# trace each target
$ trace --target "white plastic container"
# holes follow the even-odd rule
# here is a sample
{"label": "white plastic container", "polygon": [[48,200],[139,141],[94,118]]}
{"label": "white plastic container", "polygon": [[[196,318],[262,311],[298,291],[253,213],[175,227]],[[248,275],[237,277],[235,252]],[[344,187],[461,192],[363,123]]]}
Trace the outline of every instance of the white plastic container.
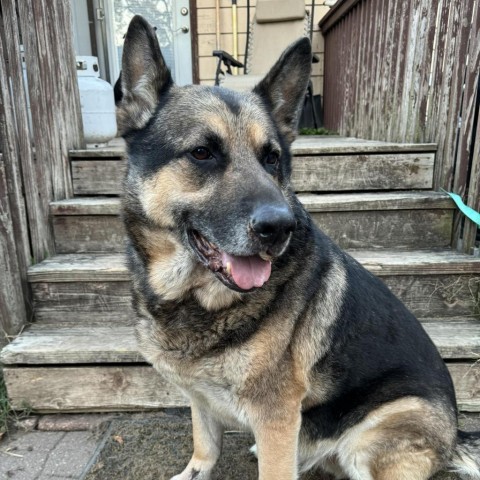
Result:
{"label": "white plastic container", "polygon": [[110,84],[99,77],[99,68],[97,58],[92,56],[76,56],[79,91],[85,139],[88,148],[92,148],[105,146],[109,140],[113,139],[117,133],[117,128],[115,112],[115,105],[113,88]]}

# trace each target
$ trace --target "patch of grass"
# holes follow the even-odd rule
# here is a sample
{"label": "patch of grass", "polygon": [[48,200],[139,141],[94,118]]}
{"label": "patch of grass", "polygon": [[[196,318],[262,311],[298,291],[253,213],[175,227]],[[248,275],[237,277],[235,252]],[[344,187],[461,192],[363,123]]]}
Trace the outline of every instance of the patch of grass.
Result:
{"label": "patch of grass", "polygon": [[2,369],[0,367],[0,441],[3,436],[9,432],[14,424],[14,422],[23,419],[27,417],[32,413],[32,409],[27,406],[18,412],[14,411],[11,407],[8,397]]}
{"label": "patch of grass", "polygon": [[321,127],[322,128],[303,128],[299,129],[299,134],[302,135],[338,135],[338,133],[329,130],[325,128]]}

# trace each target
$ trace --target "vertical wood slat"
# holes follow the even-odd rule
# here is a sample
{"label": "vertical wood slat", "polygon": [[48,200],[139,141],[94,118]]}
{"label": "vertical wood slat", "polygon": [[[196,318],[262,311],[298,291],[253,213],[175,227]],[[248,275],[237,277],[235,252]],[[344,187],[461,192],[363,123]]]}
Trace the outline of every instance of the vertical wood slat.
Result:
{"label": "vertical wood slat", "polygon": [[0,345],[6,343],[9,336],[17,334],[29,319],[28,303],[28,296],[29,292],[26,274],[31,255],[28,231],[27,217],[23,195],[22,171],[19,159],[19,152],[23,148],[17,144],[17,139],[23,140],[16,130],[17,121],[21,123],[22,118],[17,117],[12,96],[12,90],[18,83],[18,78],[9,76],[7,68],[11,66],[10,60],[7,64],[8,52],[8,46],[11,42],[10,30],[6,27],[17,19],[5,21],[5,11],[2,4],[0,11],[0,153],[0,211]]}
{"label": "vertical wood slat", "polygon": [[[33,2],[18,1],[25,52],[30,99],[32,108],[33,130],[37,161],[49,165],[52,181],[52,194],[54,199],[69,198],[72,194],[72,188],[68,152],[70,148],[83,146],[83,135],[79,104],[79,97],[76,79],[75,60],[71,35],[71,20],[70,3],[62,0],[37,0]],[[48,132],[44,131],[47,124]]]}
{"label": "vertical wood slat", "polygon": [[[462,123],[459,132],[459,139],[454,184],[453,190],[464,198],[469,206],[480,212],[480,14],[479,10],[480,2],[476,0],[473,10],[472,27],[472,34],[470,38],[468,52],[468,63],[461,112]],[[475,244],[477,225],[466,218],[462,218],[463,222],[456,222],[458,227],[454,233],[457,240],[460,236],[462,223],[464,228],[462,248],[465,253],[470,253]]]}
{"label": "vertical wood slat", "polygon": [[[23,76],[19,41],[20,37],[14,0],[1,0],[3,32],[4,50],[0,56],[8,61],[2,69],[6,74],[4,81],[11,81],[13,93],[11,97],[12,107],[12,113],[7,120],[7,128],[11,129],[10,135],[15,144],[15,149],[12,153],[11,162],[18,162],[18,169],[22,172],[32,249],[31,254],[36,262],[42,260],[49,254],[54,253],[54,245],[53,230],[49,221],[49,203],[51,199],[51,187],[50,174],[44,163],[35,161],[33,149],[30,142],[30,136],[28,122],[27,103],[23,81]],[[25,238],[20,243],[28,242]]]}
{"label": "vertical wood slat", "polygon": [[455,159],[457,132],[461,109],[464,77],[467,54],[468,39],[471,32],[471,21],[473,2],[454,1],[448,5],[450,15],[454,15],[451,24],[451,33],[447,36],[450,43],[443,74],[450,77],[449,87],[446,93],[445,120],[440,117],[435,120],[442,123],[444,127],[438,131],[436,142],[439,146],[438,159],[435,167],[434,188],[442,187],[448,190],[452,188]]}
{"label": "vertical wood slat", "polygon": [[[11,206],[10,208],[13,216],[14,228],[15,234],[18,241],[19,251],[19,260],[25,270],[30,261],[31,253],[26,210],[24,200],[22,194],[23,187],[22,180],[22,170],[18,158],[18,148],[16,140],[14,107],[11,98],[9,80],[7,73],[6,53],[5,48],[6,38],[4,34],[7,30],[4,28],[0,28],[0,152],[3,152],[3,159],[7,184]],[[5,26],[4,17],[0,15],[0,26]]]}
{"label": "vertical wood slat", "polygon": [[[320,23],[325,39],[326,66],[325,71],[325,125],[343,135],[376,140],[404,142],[430,142],[438,144],[433,189],[442,187],[468,197],[471,205],[478,205],[478,168],[473,154],[474,144],[474,128],[479,116],[477,103],[478,75],[480,68],[479,0],[413,0],[406,2],[393,2],[389,0],[341,0],[328,16]],[[464,233],[464,247],[470,250],[476,240],[473,226],[466,226]],[[456,229],[459,238],[461,224]],[[461,118],[461,130],[458,125]]]}
{"label": "vertical wood slat", "polygon": [[28,318],[28,314],[26,305],[24,288],[26,283],[19,260],[22,257],[18,255],[17,248],[17,242],[15,233],[13,215],[10,205],[9,192],[4,161],[0,153],[0,269],[1,273],[0,278],[0,348],[5,345],[10,337],[18,333],[27,322]]}

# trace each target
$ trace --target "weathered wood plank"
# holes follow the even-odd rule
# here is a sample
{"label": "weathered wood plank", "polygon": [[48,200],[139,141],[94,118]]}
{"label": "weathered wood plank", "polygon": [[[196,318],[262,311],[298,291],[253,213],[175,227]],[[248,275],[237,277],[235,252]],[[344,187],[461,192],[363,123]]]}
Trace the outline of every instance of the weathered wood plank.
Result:
{"label": "weathered wood plank", "polygon": [[[360,210],[368,206],[353,204],[353,211],[341,211],[339,206],[332,204],[324,205],[318,202],[310,205],[314,211],[312,215],[314,222],[342,248],[365,248],[369,249],[382,248],[420,249],[445,248],[450,245],[453,219],[453,210],[434,209],[430,210],[401,210],[397,209],[379,210]],[[57,253],[114,252],[124,252],[126,244],[123,223],[117,215],[86,215],[80,216],[66,215],[64,216],[54,216],[53,221]]]}
{"label": "weathered wood plank", "polygon": [[[384,154],[368,153],[364,154],[313,156],[295,156],[292,163],[292,181],[295,191],[337,191],[360,190],[393,190],[426,189],[431,188],[432,184],[434,159],[434,153],[426,153]],[[125,162],[121,160],[72,160],[72,172],[75,195],[117,195],[122,193],[122,183],[126,169]]]}
{"label": "weathered wood plank", "polygon": [[[451,243],[451,231],[454,203],[447,195],[431,192],[414,192],[345,194],[300,194],[299,198],[312,215],[318,226],[344,248],[388,248],[395,247],[408,249],[446,247]],[[119,217],[121,202],[119,198],[89,197],[71,199],[51,203],[57,253],[108,252],[123,252],[125,247],[123,224]]]}
{"label": "weathered wood plank", "polygon": [[118,195],[122,193],[122,183],[126,170],[126,161],[119,159],[111,159],[107,160],[71,160],[72,173],[73,191],[75,195]]}
{"label": "weathered wood plank", "polygon": [[35,319],[39,322],[46,324],[69,322],[73,325],[80,323],[94,324],[112,321],[118,325],[124,325],[131,324],[135,316],[131,303],[131,287],[128,281],[104,282],[99,281],[85,282],[49,283],[35,283],[31,284],[34,300]]}
{"label": "weathered wood plank", "polygon": [[164,380],[149,366],[95,366],[89,367],[5,368],[3,372],[12,409],[32,409],[39,412],[58,411],[70,412],[79,411],[117,411],[187,406],[187,400],[175,387]]}
{"label": "weathered wood plank", "polygon": [[[53,365],[82,364],[145,363],[144,359],[138,351],[136,339],[133,326],[116,325],[113,321],[107,324],[85,325],[79,325],[73,326],[69,324],[47,325],[36,323],[32,325],[4,349],[0,354],[0,361],[5,365]],[[424,322],[423,326],[439,350],[444,359],[464,359],[475,360],[480,356],[480,322],[476,321],[434,321]]]}
{"label": "weathered wood plank", "polygon": [[[163,408],[170,407],[187,406],[188,402],[176,389],[173,385],[168,384],[149,366],[62,367],[54,367],[4,368],[4,376],[13,409],[23,409],[28,408],[40,412],[114,411]],[[480,364],[464,363],[447,364],[452,376],[457,392],[458,409],[465,411],[480,411]]]}
{"label": "weathered wood plank", "polygon": [[460,411],[480,412],[480,362],[469,364],[457,363],[447,364],[455,387],[458,407]]}
{"label": "weathered wood plank", "polygon": [[93,325],[81,326],[63,325],[47,326],[35,323],[31,326],[0,352],[0,361],[5,365],[25,364],[34,365],[44,365],[48,364],[57,365],[77,364],[128,363],[145,363],[145,359],[138,353],[135,335],[133,327],[120,325],[112,323],[105,325]]}
{"label": "weathered wood plank", "polygon": [[[308,194],[300,193],[298,197],[305,207],[311,212],[355,211],[378,210],[399,210],[430,209],[456,209],[455,205],[448,195],[440,192],[420,191],[412,191],[410,192],[385,192],[363,193]],[[104,197],[79,197],[50,203],[51,214],[56,216],[69,215],[119,215],[121,211],[121,202],[120,198]]]}
{"label": "weathered wood plank", "polygon": [[[36,320],[45,323],[71,322],[71,324],[85,323],[90,324],[112,321],[123,325],[131,323],[135,315],[131,306],[130,285],[128,281],[103,282],[99,281],[81,282],[72,282],[32,283]],[[440,318],[447,318],[460,316],[479,319],[478,307],[480,299],[480,277],[472,275],[406,275],[380,277],[418,318],[429,318],[433,316]]]}
{"label": "weathered wood plank", "polygon": [[447,248],[451,242],[451,231],[453,219],[452,211],[436,210],[429,211],[419,210],[382,210],[378,211],[330,212],[312,213],[313,221],[343,249],[388,249],[397,248],[407,250],[411,250],[438,248]]}
{"label": "weathered wood plank", "polygon": [[379,155],[359,155],[319,157],[298,157],[294,159],[292,167],[292,183],[296,191],[336,191],[361,190],[429,189],[432,185],[434,155],[429,153],[420,154],[404,154],[400,156],[387,154]]}
{"label": "weathered wood plank", "polygon": [[392,276],[381,276],[382,280],[401,301],[419,318],[427,318],[431,316],[444,317],[454,317],[459,315],[479,320],[480,314],[478,307],[480,299],[480,275],[464,275],[460,274],[454,275],[410,275],[406,273],[404,275]]}
{"label": "weathered wood plank", "polygon": [[[292,155],[297,156],[307,155],[342,154],[383,153],[407,153],[434,152],[438,149],[435,143],[418,143],[404,142],[400,143],[374,140],[365,140],[361,138],[345,137],[337,135],[325,136],[318,136],[300,135],[293,143],[291,147]],[[94,149],[74,149],[70,150],[70,158],[75,159],[81,158],[91,160],[105,158],[121,158],[125,156],[126,152],[126,146],[123,138],[114,138],[107,146]]]}
{"label": "weathered wood plank", "polygon": [[[405,275],[480,274],[480,263],[477,258],[447,250],[427,252],[417,251],[377,250],[379,251],[351,250],[351,255],[373,273],[380,276]],[[124,256],[120,254],[67,254],[52,257],[29,268],[29,282],[119,281],[127,281],[129,277]]]}
{"label": "weathered wood plank", "polygon": [[[68,149],[81,147],[83,143],[83,128],[80,113],[80,105],[78,92],[70,17],[70,3],[59,0],[39,0],[35,2],[17,2],[21,21],[22,39],[24,43],[34,139],[37,164],[50,165],[52,197],[57,199],[71,197],[72,190]],[[49,126],[47,136],[44,130],[45,124]]]}
{"label": "weathered wood plank", "polygon": [[[459,140],[457,159],[455,166],[455,175],[453,187],[453,191],[463,197],[469,206],[478,211],[480,207],[480,114],[478,107],[480,93],[478,87],[480,80],[480,8],[476,8],[473,12],[472,26],[468,56],[468,65],[463,96],[461,127],[458,132]],[[458,238],[462,237],[462,250],[470,254],[475,245],[477,229],[477,225],[465,218],[456,222],[457,230],[455,234],[454,245],[457,245]],[[463,217],[460,213],[458,217]]]}
{"label": "weathered wood plank", "polygon": [[0,134],[2,139],[7,178],[10,185],[11,209],[16,210],[13,220],[18,238],[18,247],[22,249],[24,260],[20,259],[24,277],[32,256],[37,261],[41,261],[49,253],[54,253],[53,233],[48,215],[48,203],[51,198],[51,182],[49,165],[35,162],[28,123],[27,105],[21,61],[19,28],[15,0],[2,0],[0,3],[2,12],[0,22],[3,26],[0,30],[0,96],[4,105],[5,129]]}
{"label": "weathered wood plank", "polygon": [[55,234],[56,253],[108,252],[124,252],[126,243],[123,224],[120,218],[116,216],[100,215],[93,215],[91,216],[57,216],[53,218],[53,223]]}
{"label": "weathered wood plank", "polygon": [[0,273],[0,348],[7,343],[8,337],[17,334],[26,323],[28,319],[27,302],[28,297],[25,296],[26,276],[26,270],[22,270],[18,257],[22,253],[17,251],[17,242],[15,235],[12,214],[7,187],[7,182],[2,155],[0,153]]}

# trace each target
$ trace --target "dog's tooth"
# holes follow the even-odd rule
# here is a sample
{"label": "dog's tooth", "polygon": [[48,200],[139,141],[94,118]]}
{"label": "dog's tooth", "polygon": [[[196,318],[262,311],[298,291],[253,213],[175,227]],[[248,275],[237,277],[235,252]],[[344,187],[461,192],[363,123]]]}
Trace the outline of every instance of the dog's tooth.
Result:
{"label": "dog's tooth", "polygon": [[271,261],[272,259],[272,257],[265,252],[260,252],[262,253],[259,253],[260,258],[263,260],[267,261]]}
{"label": "dog's tooth", "polygon": [[231,273],[231,262],[227,262],[226,269],[227,274],[230,275]]}

